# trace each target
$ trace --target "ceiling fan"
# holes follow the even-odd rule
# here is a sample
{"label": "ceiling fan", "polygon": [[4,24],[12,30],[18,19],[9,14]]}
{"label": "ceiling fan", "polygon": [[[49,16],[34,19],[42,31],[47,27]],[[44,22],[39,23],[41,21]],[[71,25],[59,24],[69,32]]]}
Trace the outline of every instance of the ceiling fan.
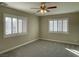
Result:
{"label": "ceiling fan", "polygon": [[40,10],[36,11],[36,13],[41,12],[39,13],[44,14],[51,11],[48,9],[51,9],[57,8],[57,6],[53,6],[47,7],[45,3],[46,2],[42,2],[39,8],[30,8],[33,9],[38,9]]}

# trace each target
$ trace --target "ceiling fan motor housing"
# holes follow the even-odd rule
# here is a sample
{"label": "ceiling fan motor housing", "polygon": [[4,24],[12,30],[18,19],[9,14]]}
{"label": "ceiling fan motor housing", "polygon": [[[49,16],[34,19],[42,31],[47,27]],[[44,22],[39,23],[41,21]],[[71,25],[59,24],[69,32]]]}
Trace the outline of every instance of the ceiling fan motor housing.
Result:
{"label": "ceiling fan motor housing", "polygon": [[43,2],[40,7],[40,9],[45,10],[46,10],[46,6]]}

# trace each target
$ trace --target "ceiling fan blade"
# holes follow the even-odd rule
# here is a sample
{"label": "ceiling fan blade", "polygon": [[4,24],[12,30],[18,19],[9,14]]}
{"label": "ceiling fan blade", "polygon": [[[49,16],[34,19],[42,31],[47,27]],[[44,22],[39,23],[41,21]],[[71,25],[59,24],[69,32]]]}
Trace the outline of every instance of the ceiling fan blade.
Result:
{"label": "ceiling fan blade", "polygon": [[35,12],[40,12],[40,10],[39,10]]}
{"label": "ceiling fan blade", "polygon": [[45,11],[49,12],[51,11],[47,10]]}
{"label": "ceiling fan blade", "polygon": [[34,13],[32,14],[35,14],[41,11],[39,10]]}
{"label": "ceiling fan blade", "polygon": [[57,8],[57,6],[50,6],[52,7],[47,7],[47,9],[50,9]]}
{"label": "ceiling fan blade", "polygon": [[33,9],[41,9],[39,8],[30,8]]}

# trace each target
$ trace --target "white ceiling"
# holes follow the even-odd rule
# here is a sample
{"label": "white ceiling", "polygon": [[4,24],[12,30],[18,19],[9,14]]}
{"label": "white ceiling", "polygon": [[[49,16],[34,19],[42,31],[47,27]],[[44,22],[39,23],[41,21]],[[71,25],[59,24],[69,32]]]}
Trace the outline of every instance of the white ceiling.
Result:
{"label": "white ceiling", "polygon": [[[46,15],[51,15],[58,14],[67,13],[74,12],[78,12],[79,10],[79,2],[46,2],[46,6],[56,6],[58,7],[54,9],[50,9],[51,12],[46,13]],[[7,6],[13,8],[23,11],[30,13],[32,13],[32,14],[36,12],[38,9],[30,9],[33,8],[39,8],[40,4],[40,2],[4,2],[8,4]],[[35,15],[42,16],[40,13],[36,13]]]}

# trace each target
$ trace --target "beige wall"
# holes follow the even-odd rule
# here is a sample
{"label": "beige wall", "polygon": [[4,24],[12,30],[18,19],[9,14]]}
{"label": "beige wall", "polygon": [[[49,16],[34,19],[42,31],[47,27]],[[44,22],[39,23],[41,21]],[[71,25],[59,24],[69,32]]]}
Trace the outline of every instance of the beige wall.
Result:
{"label": "beige wall", "polygon": [[[39,30],[38,17],[24,12],[17,10],[9,8],[4,7],[0,7],[0,51],[2,51],[16,46],[22,44],[31,40],[37,39],[38,37],[38,30],[39,32],[38,28]],[[5,14],[6,13],[20,16],[24,16],[28,18],[27,22],[28,21],[27,27],[28,27],[27,31],[28,29],[28,33],[25,35],[18,36],[14,37],[4,38],[3,34],[4,36],[3,32],[4,34],[4,25],[3,18],[3,14]]]}
{"label": "beige wall", "polygon": [[[75,13],[62,14],[56,15],[46,16],[40,17],[40,38],[42,38],[50,40],[62,41],[67,42],[75,43],[79,44],[79,12],[75,12]],[[57,19],[65,18],[69,18],[68,21],[68,30],[69,30],[68,34],[62,33],[49,33],[48,30],[48,19],[53,19],[54,18],[59,18]]]}

